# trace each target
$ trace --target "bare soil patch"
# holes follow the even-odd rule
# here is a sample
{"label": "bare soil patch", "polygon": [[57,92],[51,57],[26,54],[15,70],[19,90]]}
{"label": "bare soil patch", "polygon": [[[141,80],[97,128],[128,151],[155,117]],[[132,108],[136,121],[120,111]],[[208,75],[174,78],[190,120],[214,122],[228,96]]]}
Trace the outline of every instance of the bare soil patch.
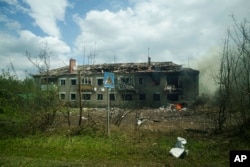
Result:
{"label": "bare soil patch", "polygon": [[[175,110],[171,111],[164,109],[160,108],[156,109],[147,108],[143,109],[128,109],[112,108],[110,111],[110,118],[111,130],[115,130],[128,131],[141,129],[142,130],[156,131],[167,132],[174,130],[186,130],[191,132],[200,133],[206,133],[210,131],[212,127],[212,121],[208,113],[201,110],[187,109],[184,111],[179,111]],[[83,108],[82,122],[83,126],[88,124],[92,125],[107,126],[107,109],[103,108]],[[78,125],[79,119],[79,108],[75,108],[71,109],[70,116],[70,123],[73,127]],[[68,118],[62,115],[58,117],[57,123],[64,126],[68,126]],[[142,120],[142,124],[138,125],[138,120]]]}

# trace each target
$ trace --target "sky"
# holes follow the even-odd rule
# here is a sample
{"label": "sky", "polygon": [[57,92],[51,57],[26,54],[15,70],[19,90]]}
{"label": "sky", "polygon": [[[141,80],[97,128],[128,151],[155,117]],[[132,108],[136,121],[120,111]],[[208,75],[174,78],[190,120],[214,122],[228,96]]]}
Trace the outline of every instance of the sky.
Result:
{"label": "sky", "polygon": [[139,0],[0,0],[0,68],[5,70],[10,69],[10,71],[17,74],[19,78],[23,78],[29,74],[34,74],[38,72],[34,65],[27,58],[27,51],[32,57],[36,57],[46,48],[49,52],[51,69],[69,65],[69,58],[76,59],[78,64],[126,63],[131,62],[146,62],[149,55],[152,62],[157,62],[170,61],[188,67],[197,68],[201,70],[207,69],[218,60],[214,60],[214,56],[218,53],[226,34],[227,29],[233,25],[232,14],[239,21],[250,16],[250,0]]}

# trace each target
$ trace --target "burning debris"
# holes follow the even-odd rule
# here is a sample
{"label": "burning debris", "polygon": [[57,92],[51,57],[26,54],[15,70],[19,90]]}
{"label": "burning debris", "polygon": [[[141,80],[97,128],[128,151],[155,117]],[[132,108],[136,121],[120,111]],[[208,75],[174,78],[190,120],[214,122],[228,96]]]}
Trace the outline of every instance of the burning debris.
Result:
{"label": "burning debris", "polygon": [[184,104],[178,103],[174,104],[168,104],[166,108],[165,107],[165,106],[160,107],[159,110],[162,111],[172,112],[177,111],[187,111],[187,109],[188,108],[184,107]]}
{"label": "burning debris", "polygon": [[175,103],[175,108],[178,112],[179,111],[182,109],[182,105],[178,103],[176,105]]}

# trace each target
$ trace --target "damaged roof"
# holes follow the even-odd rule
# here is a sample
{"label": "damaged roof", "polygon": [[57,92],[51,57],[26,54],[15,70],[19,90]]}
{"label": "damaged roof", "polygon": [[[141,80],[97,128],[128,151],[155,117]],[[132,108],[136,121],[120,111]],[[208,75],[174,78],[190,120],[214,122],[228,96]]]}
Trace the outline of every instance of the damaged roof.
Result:
{"label": "damaged roof", "polygon": [[[183,70],[182,66],[174,63],[172,62],[150,62],[150,64],[148,63],[122,63],[106,64],[86,65],[79,65],[77,66],[77,70],[74,70],[73,73],[70,73],[70,66],[67,66],[50,70],[48,75],[65,75],[76,74],[78,69],[79,70],[83,71],[83,73],[88,74],[100,74],[104,72],[124,73],[143,72],[179,72]],[[40,73],[32,76],[40,76],[47,75],[47,72],[42,72]]]}

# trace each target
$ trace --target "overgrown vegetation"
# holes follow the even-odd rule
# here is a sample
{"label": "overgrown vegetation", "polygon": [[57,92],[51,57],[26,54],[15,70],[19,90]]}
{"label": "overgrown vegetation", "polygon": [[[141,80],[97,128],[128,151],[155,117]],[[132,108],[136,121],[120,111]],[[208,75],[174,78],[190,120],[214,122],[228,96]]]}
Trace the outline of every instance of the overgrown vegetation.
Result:
{"label": "overgrown vegetation", "polygon": [[216,78],[219,88],[217,93],[218,109],[218,116],[216,122],[215,127],[217,131],[222,131],[229,119],[231,125],[238,125],[239,128],[242,128],[242,125],[248,123],[250,120],[250,30],[250,26],[249,21],[245,20],[241,22],[237,22],[233,16],[234,27],[228,30],[228,34],[225,40],[223,49],[221,54],[220,67],[219,72]]}
{"label": "overgrown vegetation", "polygon": [[10,71],[5,71],[3,70],[1,75],[0,76],[0,122],[1,130],[0,128],[1,136],[10,135],[17,135],[21,133],[25,133],[25,132],[28,128],[26,123],[31,119],[32,108],[30,108],[34,103],[34,92],[35,88],[34,83],[32,79],[28,78],[22,81],[17,79],[16,75],[11,75]]}

